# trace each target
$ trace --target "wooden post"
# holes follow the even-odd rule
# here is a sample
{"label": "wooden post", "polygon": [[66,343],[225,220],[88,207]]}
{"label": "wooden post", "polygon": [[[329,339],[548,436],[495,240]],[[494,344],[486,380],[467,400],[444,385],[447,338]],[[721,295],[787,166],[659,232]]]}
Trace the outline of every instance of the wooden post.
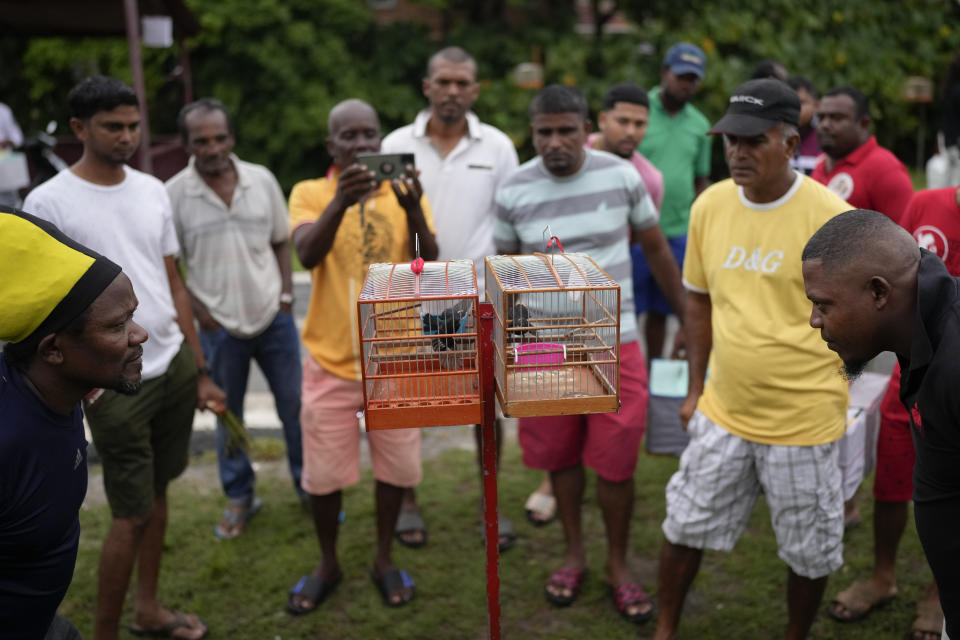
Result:
{"label": "wooden post", "polygon": [[479,303],[479,316],[483,421],[481,426],[484,523],[486,557],[489,636],[491,640],[501,640],[500,618],[501,614],[500,601],[499,548],[497,474],[497,459],[495,395],[493,330],[494,312],[492,303]]}
{"label": "wooden post", "polygon": [[184,37],[180,37],[178,41],[179,56],[182,73],[181,78],[184,89],[184,105],[193,102],[192,71],[190,60],[189,50]]}
{"label": "wooden post", "polygon": [[152,154],[148,107],[146,97],[140,43],[139,13],[137,4],[137,0],[124,0],[125,24],[134,89],[140,103],[140,127],[141,133],[139,153],[139,169],[144,172],[152,174]]}

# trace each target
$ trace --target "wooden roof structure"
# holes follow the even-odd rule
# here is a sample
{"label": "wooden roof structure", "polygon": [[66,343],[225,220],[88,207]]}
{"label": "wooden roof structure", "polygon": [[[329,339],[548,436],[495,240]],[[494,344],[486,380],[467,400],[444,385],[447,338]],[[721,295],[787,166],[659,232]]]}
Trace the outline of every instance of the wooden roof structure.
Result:
{"label": "wooden roof structure", "polygon": [[183,42],[185,38],[196,35],[200,30],[200,22],[182,0],[0,0],[0,32],[6,36],[23,37],[111,37],[126,36],[128,43],[129,55],[134,87],[141,103],[142,129],[140,152],[140,168],[148,173],[152,170],[150,132],[140,49],[140,15],[162,15],[172,17],[174,37],[180,44],[186,94],[190,94],[189,62]]}

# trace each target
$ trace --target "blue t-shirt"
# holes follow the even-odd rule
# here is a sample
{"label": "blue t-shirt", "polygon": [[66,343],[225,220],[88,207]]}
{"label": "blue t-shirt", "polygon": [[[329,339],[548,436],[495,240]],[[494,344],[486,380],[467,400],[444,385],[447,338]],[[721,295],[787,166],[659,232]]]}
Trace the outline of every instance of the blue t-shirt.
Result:
{"label": "blue t-shirt", "polygon": [[0,356],[0,631],[3,638],[35,640],[44,636],[72,578],[77,554],[80,529],[78,512],[85,496],[87,485],[86,442],[79,403],[68,417],[53,412],[30,389],[22,376]]}

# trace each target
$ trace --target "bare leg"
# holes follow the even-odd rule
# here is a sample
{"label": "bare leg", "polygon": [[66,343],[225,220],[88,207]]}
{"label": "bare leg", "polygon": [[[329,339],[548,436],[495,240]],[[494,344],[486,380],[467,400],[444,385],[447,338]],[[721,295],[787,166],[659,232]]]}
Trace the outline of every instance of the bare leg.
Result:
{"label": "bare leg", "polygon": [[896,587],[895,570],[895,563],[899,543],[906,526],[908,515],[908,502],[889,502],[876,500],[874,508],[873,525],[875,543],[875,562],[873,580],[888,589]]}
{"label": "bare leg", "polygon": [[[402,494],[401,511],[406,512],[420,513],[420,511],[414,487],[402,489]],[[413,530],[411,531],[406,531],[399,536],[409,545],[419,545],[425,540],[425,532],[421,530]]]}
{"label": "bare leg", "polygon": [[[481,492],[481,520],[482,518],[482,509],[483,481],[482,458],[482,429],[481,425],[475,425],[474,430],[476,444],[477,462],[480,480]],[[503,432],[501,421],[498,418],[495,422],[496,456],[496,468],[499,473],[501,459]],[[510,536],[500,535],[497,543],[503,545],[510,543]]]}
{"label": "bare leg", "polygon": [[[329,583],[337,578],[340,573],[336,552],[336,546],[339,524],[339,514],[342,507],[342,492],[338,490],[329,494],[321,495],[309,494],[309,505],[316,533],[321,549],[321,561],[314,569],[312,574],[322,579],[325,583]],[[305,609],[312,609],[315,603],[311,600],[300,595],[292,595],[292,601],[295,606]]]}
{"label": "bare leg", "polygon": [[788,625],[785,636],[785,640],[801,640],[805,639],[816,616],[827,582],[827,577],[812,579],[801,577],[790,570],[788,576],[787,593],[788,615]]}
{"label": "bare leg", "polygon": [[[895,570],[895,564],[898,546],[906,526],[908,514],[908,502],[891,502],[876,500],[873,515],[874,549],[875,564],[872,576],[866,582],[870,593],[875,594],[872,598],[879,600],[887,599],[897,593]],[[832,614],[839,619],[851,619],[863,614],[861,610],[852,610],[837,601],[830,604]],[[846,599],[847,589],[836,598],[850,604],[854,601]],[[871,601],[868,605],[873,606]]]}
{"label": "bare leg", "polygon": [[[175,614],[161,606],[157,598],[157,593],[167,520],[168,506],[164,487],[154,498],[153,509],[139,544],[137,559],[138,572],[134,616],[134,624],[143,629],[153,629],[168,625],[175,620]],[[178,629],[175,636],[179,638],[200,638],[207,629],[196,616],[187,616],[191,626]]]}
{"label": "bare leg", "polygon": [[99,564],[97,597],[94,636],[95,640],[113,640],[118,637],[120,616],[137,552],[147,527],[149,515],[131,518],[114,518],[111,522],[102,550]]}
{"label": "bare leg", "polygon": [[[378,576],[396,568],[393,564],[391,555],[394,529],[400,512],[404,489],[378,480],[375,486],[376,518],[377,530],[377,549],[374,564],[374,570]],[[390,594],[389,598],[391,602],[396,603],[410,600],[413,596],[412,588],[404,587]]]}
{"label": "bare leg", "polygon": [[[626,563],[630,523],[634,498],[634,481],[632,477],[623,482],[616,483],[605,480],[598,476],[597,483],[597,496],[603,515],[608,542],[607,581],[610,585],[616,587],[633,582]],[[631,616],[643,614],[652,609],[652,602],[630,606],[625,613]]]}
{"label": "bare leg", "polygon": [[659,612],[654,640],[675,640],[685,597],[699,569],[703,554],[702,550],[673,544],[665,540],[662,549],[658,576]]}
{"label": "bare leg", "polygon": [[651,359],[662,357],[665,338],[666,316],[648,309],[645,322],[645,337],[647,346],[648,368]]}
{"label": "bare leg", "polygon": [[[566,546],[563,567],[579,570],[586,568],[586,558],[581,525],[581,504],[584,491],[585,480],[584,471],[582,464],[558,471],[550,472],[551,481],[558,506],[558,513],[563,529]],[[551,593],[564,597],[569,597],[573,595],[569,589],[555,590],[550,584]]]}

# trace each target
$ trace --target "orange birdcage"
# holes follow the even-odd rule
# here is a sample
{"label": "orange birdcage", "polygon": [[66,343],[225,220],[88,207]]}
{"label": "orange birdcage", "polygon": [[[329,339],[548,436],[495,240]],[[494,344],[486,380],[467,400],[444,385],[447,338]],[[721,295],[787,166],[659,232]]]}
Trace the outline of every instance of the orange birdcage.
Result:
{"label": "orange birdcage", "polygon": [[358,299],[358,311],[366,426],[369,430],[481,423],[482,415],[479,363],[478,294],[474,263],[469,260],[426,262],[419,260],[412,264],[371,264]]}
{"label": "orange birdcage", "polygon": [[493,334],[495,364],[496,392],[504,414],[518,417],[610,412],[619,410],[619,368],[620,286],[586,254],[554,254],[486,257],[486,294],[495,311]]}

